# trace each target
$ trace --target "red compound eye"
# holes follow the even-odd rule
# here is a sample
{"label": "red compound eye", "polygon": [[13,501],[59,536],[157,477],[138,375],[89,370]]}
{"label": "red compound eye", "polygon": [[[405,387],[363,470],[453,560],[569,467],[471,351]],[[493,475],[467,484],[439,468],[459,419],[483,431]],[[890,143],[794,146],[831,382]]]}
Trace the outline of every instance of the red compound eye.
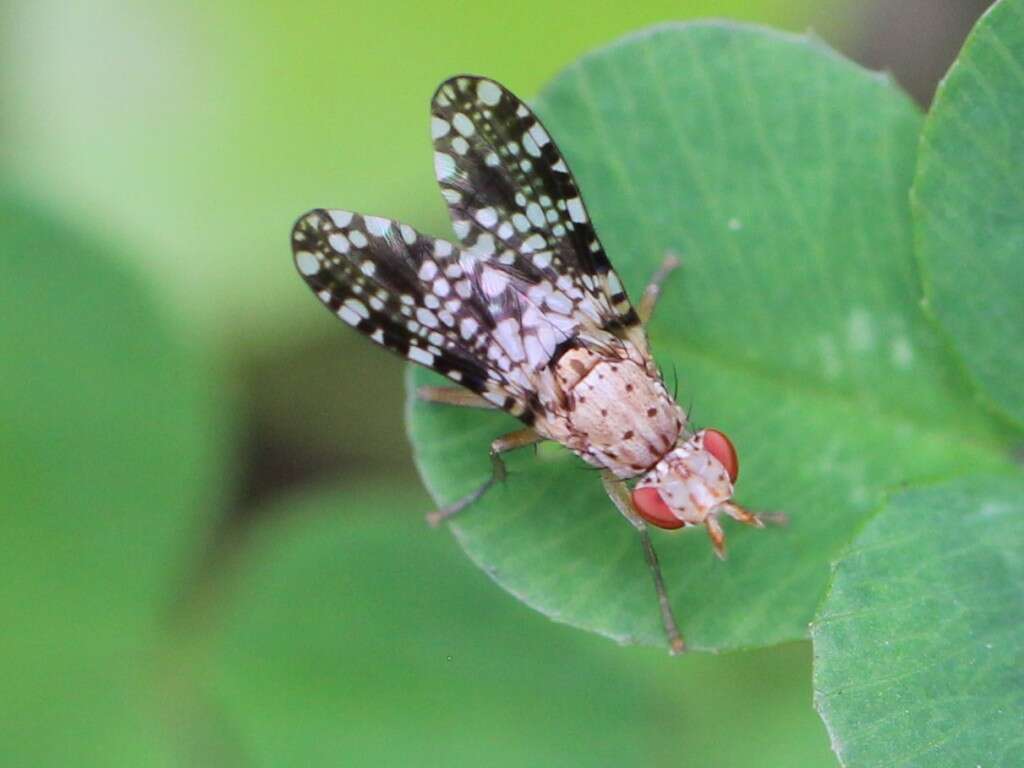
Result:
{"label": "red compound eye", "polygon": [[641,517],[653,525],[665,529],[676,529],[685,525],[684,521],[678,519],[664,501],[655,487],[642,487],[634,490],[632,494],[633,503]]}
{"label": "red compound eye", "polygon": [[705,429],[703,433],[703,445],[705,450],[710,453],[725,467],[733,484],[737,480],[739,468],[737,453],[731,441],[720,431],[713,429]]}

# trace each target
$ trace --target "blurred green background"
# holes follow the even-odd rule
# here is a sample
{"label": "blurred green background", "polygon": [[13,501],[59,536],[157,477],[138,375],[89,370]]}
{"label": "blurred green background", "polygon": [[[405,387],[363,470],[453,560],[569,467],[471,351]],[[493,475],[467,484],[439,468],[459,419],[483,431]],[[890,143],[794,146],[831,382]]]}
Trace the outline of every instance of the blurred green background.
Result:
{"label": "blurred green background", "polygon": [[523,765],[834,765],[825,731],[811,707],[809,645],[799,644],[752,653],[670,659],[653,649],[623,648],[543,619],[495,587],[461,555],[451,538],[420,523],[429,504],[412,467],[402,422],[402,365],[329,320],[293,271],[286,237],[296,215],[313,206],[337,206],[397,217],[431,233],[448,231],[431,166],[425,107],[436,83],[457,71],[495,76],[526,98],[581,53],[656,21],[709,17],[744,19],[816,34],[872,68],[887,68],[924,105],[985,1],[683,0],[599,8],[589,4],[240,3],[10,2],[2,4],[0,163],[0,506],[0,764],[7,765]]}

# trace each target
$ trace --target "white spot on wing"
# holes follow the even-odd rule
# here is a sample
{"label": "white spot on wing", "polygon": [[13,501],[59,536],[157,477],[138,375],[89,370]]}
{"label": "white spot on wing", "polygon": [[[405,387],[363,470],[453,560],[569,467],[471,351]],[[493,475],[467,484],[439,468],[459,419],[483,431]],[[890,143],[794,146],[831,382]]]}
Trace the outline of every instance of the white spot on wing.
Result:
{"label": "white spot on wing", "polygon": [[463,318],[460,322],[459,327],[460,333],[463,338],[470,341],[474,336],[479,327],[477,321],[472,318]]}
{"label": "white spot on wing", "polygon": [[332,249],[339,253],[347,253],[350,249],[350,244],[348,239],[341,233],[333,233],[328,237],[328,241]]}
{"label": "white spot on wing", "polygon": [[507,286],[508,280],[505,275],[493,269],[485,267],[482,272],[481,281],[481,286],[485,295],[492,298],[501,294]]}
{"label": "white spot on wing", "polygon": [[475,132],[475,127],[468,117],[464,114],[460,112],[454,115],[452,123],[456,130],[465,137],[472,136]]}
{"label": "white spot on wing", "polygon": [[538,368],[547,362],[548,356],[541,345],[540,341],[533,334],[525,337],[524,342],[525,352],[527,360],[530,366],[534,368]]}
{"label": "white spot on wing", "polygon": [[413,361],[429,366],[433,364],[434,359],[434,355],[420,347],[410,346],[408,350],[408,358]]}
{"label": "white spot on wing", "polygon": [[342,306],[337,313],[342,320],[348,324],[353,326],[358,325],[361,319],[359,315],[352,310],[347,306]]}
{"label": "white spot on wing", "polygon": [[587,218],[581,201],[578,196],[567,201],[567,209],[571,219],[577,223],[581,223],[586,222]]}
{"label": "white spot on wing", "polygon": [[345,300],[344,305],[363,319],[369,319],[369,312],[363,303],[357,299],[351,298]]}
{"label": "white spot on wing", "polygon": [[440,181],[444,181],[455,175],[456,171],[456,165],[454,160],[450,155],[440,152],[435,152],[434,158],[435,172],[436,178]]}
{"label": "white spot on wing", "polygon": [[489,234],[481,234],[478,238],[471,249],[473,253],[486,258],[492,256],[495,252],[496,248],[493,236]]}
{"label": "white spot on wing", "polygon": [[297,267],[302,274],[308,276],[316,274],[320,269],[319,262],[315,255],[307,251],[298,251],[295,257]]}
{"label": "white spot on wing", "polygon": [[492,228],[497,222],[497,213],[493,207],[486,207],[477,211],[475,214],[476,221],[486,228]]}
{"label": "white spot on wing", "polygon": [[427,260],[422,263],[418,272],[418,277],[424,281],[430,281],[436,276],[438,269],[437,264],[431,260]]}
{"label": "white spot on wing", "polygon": [[441,138],[449,132],[450,128],[450,124],[444,119],[434,116],[431,120],[431,133],[432,139]]}
{"label": "white spot on wing", "polygon": [[529,134],[540,148],[541,147],[545,146],[551,139],[540,123],[535,123],[530,129]]}
{"label": "white spot on wing", "polygon": [[572,310],[572,303],[564,294],[559,291],[554,291],[545,298],[545,304],[554,311],[566,315],[570,314]]}
{"label": "white spot on wing", "polygon": [[332,210],[328,212],[331,218],[337,227],[342,228],[347,227],[351,222],[353,215],[351,212],[338,210]]}
{"label": "white spot on wing", "polygon": [[438,320],[435,314],[428,309],[421,307],[416,310],[416,317],[418,321],[428,328],[436,328],[439,324]]}
{"label": "white spot on wing", "polygon": [[477,83],[476,90],[478,98],[485,104],[489,106],[494,106],[501,100],[501,89],[494,83],[488,80],[481,80]]}
{"label": "white spot on wing", "polygon": [[525,253],[530,253],[544,248],[547,244],[542,235],[534,233],[521,244],[521,251]]}
{"label": "white spot on wing", "polygon": [[607,276],[609,290],[612,295],[622,292],[623,288],[619,279],[614,271],[608,271]]}
{"label": "white spot on wing", "polygon": [[514,318],[507,318],[497,323],[495,331],[495,335],[510,358],[515,361],[521,361],[525,359],[525,355],[520,334],[520,327],[518,321]]}
{"label": "white spot on wing", "polygon": [[373,235],[380,237],[386,236],[391,224],[390,220],[375,216],[364,216],[364,221],[366,225],[366,230]]}

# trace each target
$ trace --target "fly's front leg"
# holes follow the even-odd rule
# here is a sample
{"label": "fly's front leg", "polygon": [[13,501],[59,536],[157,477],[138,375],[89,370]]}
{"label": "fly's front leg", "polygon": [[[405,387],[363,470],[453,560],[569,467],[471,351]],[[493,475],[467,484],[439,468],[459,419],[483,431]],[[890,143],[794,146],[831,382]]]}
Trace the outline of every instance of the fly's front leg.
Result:
{"label": "fly's front leg", "polygon": [[417,389],[417,395],[422,401],[461,407],[465,407],[485,409],[496,409],[496,406],[481,396],[463,387],[424,386]]}
{"label": "fly's front leg", "polygon": [[778,525],[786,525],[788,522],[788,516],[783,513],[754,513],[742,506],[734,502],[730,501],[723,504],[722,507],[727,514],[733,519],[744,524],[760,528],[764,528],[766,523]]}
{"label": "fly's front leg", "polygon": [[663,624],[669,644],[671,654],[676,655],[685,651],[685,643],[677,625],[665,587],[658,559],[648,532],[647,527],[634,508],[630,494],[626,485],[609,471],[605,469],[602,473],[602,481],[607,494],[620,512],[638,532],[646,561],[653,578]]}
{"label": "fly's front leg", "polygon": [[541,442],[545,439],[531,428],[525,428],[507,434],[494,440],[491,445],[489,454],[492,466],[492,473],[490,478],[473,491],[455,502],[432,512],[427,515],[427,520],[430,525],[435,526],[457,514],[481,498],[495,483],[504,481],[508,473],[500,454],[522,447]]}
{"label": "fly's front leg", "polygon": [[637,312],[642,324],[646,325],[649,321],[662,291],[662,285],[671,273],[680,266],[680,259],[672,253],[668,253],[665,257],[661,266],[652,277],[641,298]]}
{"label": "fly's front leg", "polygon": [[[720,505],[716,510],[720,509],[733,519],[743,524],[758,528],[764,528],[766,523],[780,525],[788,524],[788,517],[783,513],[762,513],[756,514],[735,502],[729,501]],[[725,560],[725,535],[716,514],[712,513],[705,519],[705,526],[716,554],[720,559]]]}

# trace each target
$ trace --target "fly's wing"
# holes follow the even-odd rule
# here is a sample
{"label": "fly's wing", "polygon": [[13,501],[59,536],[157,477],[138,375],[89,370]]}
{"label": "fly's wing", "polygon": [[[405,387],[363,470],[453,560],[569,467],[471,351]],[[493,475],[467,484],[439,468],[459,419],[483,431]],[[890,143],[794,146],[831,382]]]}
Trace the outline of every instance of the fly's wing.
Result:
{"label": "fly's wing", "polygon": [[386,219],[337,210],[315,209],[298,219],[291,236],[296,268],[317,297],[342,320],[377,343],[464,386],[530,424],[538,407],[534,374],[550,357],[557,343],[575,334],[577,325],[567,314],[533,312],[517,289],[517,284],[496,264],[445,241],[420,234],[407,225]]}
{"label": "fly's wing", "polygon": [[435,150],[435,172],[452,218],[455,233],[466,248],[501,262],[525,286],[544,286],[555,304],[570,302],[581,325],[620,334],[639,326],[639,319],[594,230],[572,174],[554,142],[531,110],[513,94],[492,80],[468,75],[453,77],[441,85],[433,97],[431,129]]}

